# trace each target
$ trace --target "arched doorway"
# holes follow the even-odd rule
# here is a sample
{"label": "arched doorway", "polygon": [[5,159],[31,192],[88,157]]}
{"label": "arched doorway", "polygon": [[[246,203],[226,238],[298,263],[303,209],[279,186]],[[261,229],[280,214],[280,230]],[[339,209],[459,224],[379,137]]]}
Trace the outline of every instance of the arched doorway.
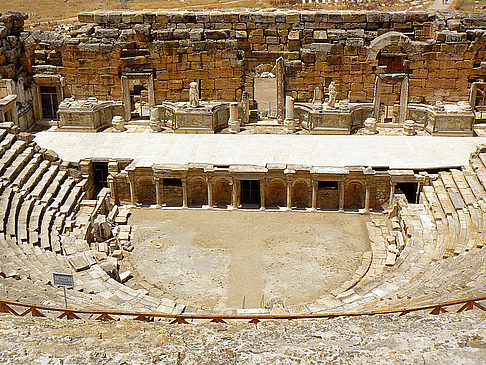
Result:
{"label": "arched doorway", "polygon": [[208,204],[208,193],[206,181],[202,178],[194,178],[188,181],[188,207],[201,207]]}
{"label": "arched doorway", "polygon": [[359,181],[351,181],[346,184],[345,189],[345,195],[344,210],[353,210],[364,209],[365,193],[365,187],[363,183]]}
{"label": "arched doorway", "polygon": [[222,208],[226,208],[232,204],[232,186],[229,180],[225,179],[217,179],[213,184],[213,202],[214,206]]}
{"label": "arched doorway", "polygon": [[286,207],[286,185],[285,181],[278,179],[273,179],[265,189],[266,196],[265,197],[266,204],[266,208],[272,208],[277,209],[281,207]]}
{"label": "arched doorway", "polygon": [[311,198],[311,188],[307,181],[303,180],[299,180],[294,182],[292,190],[292,199],[291,206],[299,209],[303,209],[307,208],[311,206],[310,202]]}

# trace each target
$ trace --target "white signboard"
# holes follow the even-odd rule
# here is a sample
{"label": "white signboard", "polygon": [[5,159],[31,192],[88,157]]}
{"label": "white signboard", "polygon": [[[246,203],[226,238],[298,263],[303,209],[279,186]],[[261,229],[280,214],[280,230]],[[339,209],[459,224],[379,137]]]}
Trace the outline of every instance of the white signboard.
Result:
{"label": "white signboard", "polygon": [[72,274],[58,273],[53,273],[54,285],[57,286],[70,287],[74,287],[74,278]]}

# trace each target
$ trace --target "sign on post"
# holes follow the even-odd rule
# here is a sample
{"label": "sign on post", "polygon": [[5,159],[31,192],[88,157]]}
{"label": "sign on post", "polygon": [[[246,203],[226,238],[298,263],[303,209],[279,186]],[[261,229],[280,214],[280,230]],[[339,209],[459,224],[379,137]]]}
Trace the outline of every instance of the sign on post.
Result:
{"label": "sign on post", "polygon": [[67,307],[67,300],[66,287],[70,287],[70,288],[74,287],[74,278],[72,274],[60,273],[53,273],[53,277],[54,285],[60,287],[58,286],[62,286],[64,290],[65,303],[66,309]]}

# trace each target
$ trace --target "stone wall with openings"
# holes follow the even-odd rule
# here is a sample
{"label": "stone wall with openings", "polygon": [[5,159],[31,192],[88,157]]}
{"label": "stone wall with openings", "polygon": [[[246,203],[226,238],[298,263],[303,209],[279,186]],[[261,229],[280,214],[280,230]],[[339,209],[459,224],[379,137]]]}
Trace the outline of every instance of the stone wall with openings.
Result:
{"label": "stone wall with openings", "polygon": [[[121,100],[121,76],[130,73],[148,73],[153,75],[155,102],[187,100],[190,81],[199,80],[202,100],[240,100],[242,91],[246,90],[253,100],[255,77],[265,72],[272,72],[277,58],[283,57],[285,61],[285,93],[303,102],[311,99],[315,87],[335,81],[339,99],[349,98],[351,102],[372,102],[375,77],[379,72],[408,73],[410,102],[426,102],[467,100],[469,87],[472,82],[486,77],[486,15],[448,12],[406,11],[331,11],[251,10],[239,9],[223,11],[147,11],[133,12],[113,11],[80,13],[76,23],[43,37],[40,31],[34,38],[43,40],[31,43],[31,47],[51,50],[34,52],[36,66],[47,68],[50,64],[65,77],[68,93],[81,100],[93,95],[101,100]],[[54,46],[49,46],[50,37]]]}

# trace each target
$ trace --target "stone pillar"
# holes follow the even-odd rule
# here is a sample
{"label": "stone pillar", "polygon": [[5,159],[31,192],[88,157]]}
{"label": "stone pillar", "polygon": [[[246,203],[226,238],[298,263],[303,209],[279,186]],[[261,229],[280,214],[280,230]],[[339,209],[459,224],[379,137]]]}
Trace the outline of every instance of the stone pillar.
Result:
{"label": "stone pillar", "polygon": [[261,180],[260,181],[260,210],[265,210],[265,180],[263,179]]}
{"label": "stone pillar", "polygon": [[292,204],[291,197],[291,180],[287,180],[287,205],[286,209],[289,210],[291,210],[291,202]]}
{"label": "stone pillar", "polygon": [[182,208],[185,209],[188,207],[187,201],[188,203],[187,190],[187,180],[186,178],[182,178],[181,181],[182,181],[182,185],[183,201]]}
{"label": "stone pillar", "polygon": [[207,178],[207,182],[208,200],[208,209],[212,209],[213,207],[213,197],[212,182],[211,178]]}
{"label": "stone pillar", "polygon": [[370,203],[371,187],[369,182],[367,181],[366,180],[365,195],[365,202],[364,213],[369,213],[370,209]]}
{"label": "stone pillar", "polygon": [[249,123],[249,97],[248,92],[244,91],[243,90],[242,95],[241,105],[242,111],[241,118],[241,122],[243,125],[243,126]]}
{"label": "stone pillar", "polygon": [[240,130],[240,122],[238,119],[238,104],[235,102],[231,102],[229,110],[230,110],[230,114],[228,122],[228,128],[231,133],[238,133]]}
{"label": "stone pillar", "polygon": [[117,189],[115,184],[113,175],[110,174],[108,177],[108,183],[113,201],[114,205],[119,205],[119,198]]}
{"label": "stone pillar", "polygon": [[376,129],[376,119],[372,117],[368,118],[367,118],[364,123],[364,134],[369,135],[373,135],[378,133]]}
{"label": "stone pillar", "polygon": [[407,118],[408,114],[409,84],[409,80],[407,76],[402,80],[401,86],[400,99],[400,100],[399,123],[403,124]]}
{"label": "stone pillar", "polygon": [[237,185],[237,181],[233,179],[232,186],[232,209],[237,209],[238,207],[238,194]]}
{"label": "stone pillar", "polygon": [[394,197],[396,184],[395,182],[391,182],[390,191],[389,203],[390,207],[393,205],[394,201]]}
{"label": "stone pillar", "polygon": [[339,212],[344,212],[344,208],[345,190],[345,186],[344,181],[339,181]]}
{"label": "stone pillar", "polygon": [[136,205],[135,196],[135,185],[133,172],[130,171],[128,174],[129,183],[130,193],[131,203],[132,205]]}
{"label": "stone pillar", "polygon": [[285,89],[284,84],[285,80],[285,63],[283,58],[279,57],[276,61],[276,71],[277,93],[277,119],[279,123],[282,123],[284,119],[285,99]]}
{"label": "stone pillar", "polygon": [[156,206],[157,208],[161,208],[162,207],[160,193],[160,178],[158,177],[154,177],[155,182],[156,194]]}
{"label": "stone pillar", "polygon": [[312,205],[311,209],[312,211],[316,211],[317,209],[317,204],[318,186],[318,182],[313,180],[312,181]]}
{"label": "stone pillar", "polygon": [[297,127],[296,123],[294,119],[294,100],[291,96],[287,96],[286,99],[286,116],[284,122],[284,128],[286,133],[293,133],[295,132]]}
{"label": "stone pillar", "polygon": [[130,92],[128,78],[125,76],[121,76],[122,97],[124,110],[124,117],[125,121],[127,121],[131,120],[131,105]]}
{"label": "stone pillar", "polygon": [[114,129],[114,132],[121,132],[126,131],[125,124],[125,119],[121,116],[114,116],[112,119],[112,125]]}
{"label": "stone pillar", "polygon": [[412,136],[416,134],[415,127],[415,122],[412,120],[406,120],[403,124],[403,134],[405,135]]}
{"label": "stone pillar", "polygon": [[373,101],[374,107],[373,117],[378,121],[380,120],[380,116],[379,114],[380,110],[381,94],[381,89],[382,81],[380,77],[376,76],[375,80]]}

